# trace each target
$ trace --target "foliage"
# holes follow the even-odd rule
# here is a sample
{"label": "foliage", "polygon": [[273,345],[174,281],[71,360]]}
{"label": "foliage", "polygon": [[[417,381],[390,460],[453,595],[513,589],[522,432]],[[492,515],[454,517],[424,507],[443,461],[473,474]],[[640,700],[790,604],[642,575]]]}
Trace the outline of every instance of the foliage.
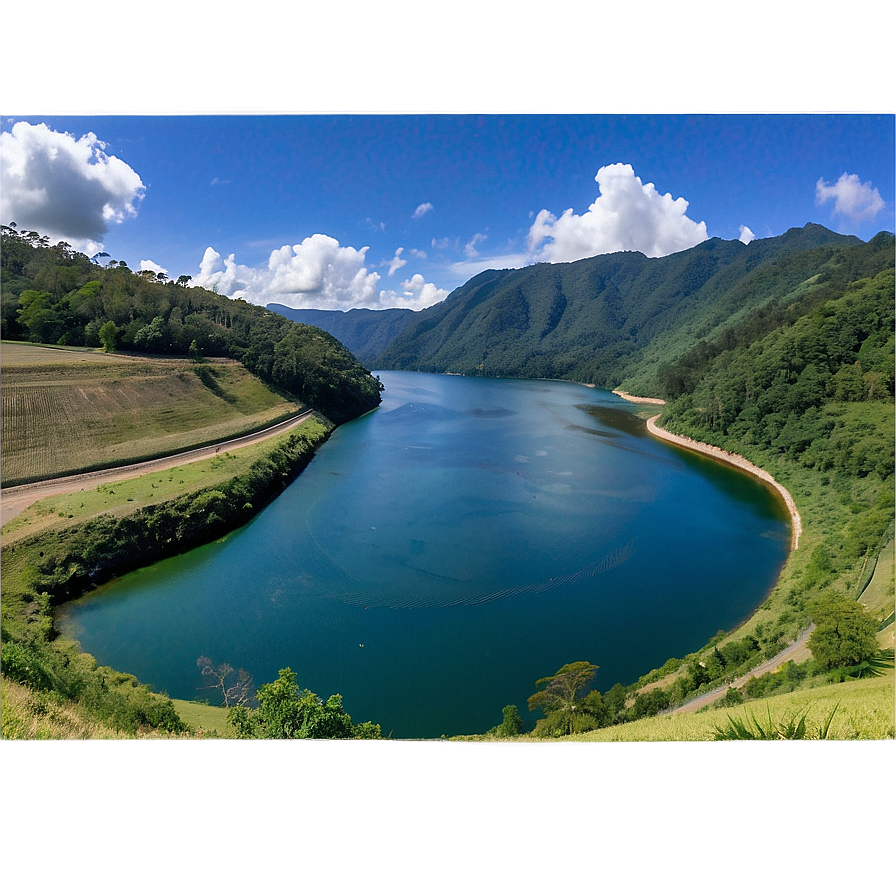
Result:
{"label": "foliage", "polygon": [[502,709],[503,717],[502,722],[497,729],[497,734],[502,737],[513,737],[521,734],[524,730],[524,723],[516,705],[507,705]]}
{"label": "foliage", "polygon": [[877,621],[857,602],[842,595],[833,594],[820,597],[811,604],[811,611],[817,626],[810,637],[808,645],[816,661],[822,668],[830,670],[840,667],[856,666],[872,658],[878,652],[877,635]]}
{"label": "foliage", "polygon": [[374,363],[378,367],[460,373],[475,375],[562,378],[614,388],[629,376],[636,376],[642,389],[635,394],[658,394],[661,368],[687,353],[698,339],[721,331],[754,309],[785,300],[811,278],[845,263],[840,256],[872,251],[855,238],[841,236],[813,224],[774,238],[753,241],[746,247],[738,241],[708,240],[684,252],[660,258],[648,258],[637,252],[612,253],[567,264],[534,265],[519,270],[487,271],[468,281],[441,303],[417,313]]}
{"label": "foliage", "polygon": [[228,719],[241,737],[288,739],[376,739],[381,737],[381,727],[370,722],[354,725],[349,714],[343,709],[341,695],[333,695],[325,701],[309,690],[300,688],[290,668],[280,670],[277,681],[260,686],[256,696],[258,709],[250,709],[242,703],[229,710]]}
{"label": "foliage", "polygon": [[714,740],[823,740],[828,738],[832,722],[838,708],[839,703],[832,711],[826,721],[813,732],[807,726],[808,708],[801,714],[794,714],[777,721],[772,720],[771,709],[767,706],[767,721],[760,722],[753,713],[741,719],[729,716],[727,725],[716,725]]}
{"label": "foliage", "polygon": [[583,731],[597,726],[594,703],[589,703],[586,698],[598,666],[584,661],[564,665],[554,675],[539,679],[536,683],[537,692],[528,698],[529,710],[541,709],[546,717],[537,723],[536,732],[553,736]]}
{"label": "foliage", "polygon": [[133,350],[196,358],[206,355],[226,356],[241,361],[252,373],[314,406],[338,425],[379,405],[382,385],[333,337],[316,328],[296,323],[247,302],[225,298],[202,288],[186,286],[188,278],[160,281],[156,276],[141,276],[114,262],[102,268],[62,243],[52,247],[38,234],[3,226],[0,250],[2,266],[2,337],[65,345],[104,345],[106,351]]}

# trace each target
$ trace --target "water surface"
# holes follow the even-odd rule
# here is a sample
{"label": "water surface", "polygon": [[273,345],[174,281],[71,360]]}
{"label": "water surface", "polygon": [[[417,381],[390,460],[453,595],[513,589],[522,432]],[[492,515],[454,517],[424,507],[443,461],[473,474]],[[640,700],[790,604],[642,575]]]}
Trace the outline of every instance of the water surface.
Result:
{"label": "water surface", "polygon": [[532,725],[525,703],[537,680],[571,661],[586,660],[600,665],[596,686],[605,691],[617,681],[627,683],[673,656],[683,656],[747,617],[773,585],[789,548],[787,512],[767,487],[739,472],[650,438],[628,404],[610,393],[568,383],[383,372],[384,402],[379,409],[338,429],[292,486],[248,525],[213,544],[130,574],[61,609],[59,625],[100,662],[131,673],[178,698],[210,697],[195,662],[201,654],[249,671],[259,686],[289,665],[302,685],[323,696],[339,692],[355,721],[374,720],[396,737],[422,737],[481,732],[500,722],[502,706],[514,702]]}

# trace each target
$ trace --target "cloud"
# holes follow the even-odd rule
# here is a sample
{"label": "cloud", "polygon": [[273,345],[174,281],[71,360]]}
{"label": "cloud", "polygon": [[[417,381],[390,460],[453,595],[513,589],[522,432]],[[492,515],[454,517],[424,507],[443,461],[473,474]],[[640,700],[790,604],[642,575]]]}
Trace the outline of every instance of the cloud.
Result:
{"label": "cloud", "polygon": [[421,218],[428,213],[433,210],[433,205],[428,202],[424,202],[417,207],[412,216],[412,219],[417,219]]}
{"label": "cloud", "polygon": [[123,161],[105,153],[106,145],[91,132],[77,138],[70,134],[53,131],[46,125],[17,122],[10,131],[0,134],[0,159],[2,163],[2,220],[7,223],[15,221],[20,229],[31,229],[46,235],[53,241],[65,240],[78,249],[92,254],[103,247],[100,241],[111,225],[120,223],[137,214],[136,205],[145,195],[145,187],[137,173]]}
{"label": "cloud", "polygon": [[393,258],[389,263],[388,276],[392,276],[396,271],[407,264],[407,260],[399,257],[404,250],[403,247],[399,247],[396,251]]}
{"label": "cloud", "polygon": [[409,251],[412,256],[416,258],[423,259],[427,259],[427,253],[422,250],[412,248]]}
{"label": "cloud", "polygon": [[169,273],[167,269],[150,260],[141,260],[139,270],[150,270],[157,274],[163,273],[167,275]]}
{"label": "cloud", "polygon": [[447,290],[438,288],[432,283],[427,283],[422,275],[418,273],[401,283],[402,291],[384,290],[380,292],[378,308],[400,307],[415,310],[421,310],[445,299],[449,294]]}
{"label": "cloud", "polygon": [[616,163],[600,168],[595,178],[599,186],[600,194],[583,215],[577,215],[569,208],[558,218],[545,208],[539,212],[529,230],[528,246],[534,260],[555,262],[570,261],[615,251],[636,250],[650,257],[659,257],[690,248],[708,238],[705,222],[696,223],[685,215],[689,204],[684,198],[673,199],[670,194],[660,194],[652,183],[644,184],[629,164]]}
{"label": "cloud", "polygon": [[826,183],[822,177],[816,182],[816,202],[820,205],[835,200],[833,214],[847,218],[854,222],[873,218],[883,209],[885,204],[878,190],[869,182],[862,183],[857,175],[844,172],[835,184]]}
{"label": "cloud", "polygon": [[487,239],[487,235],[480,233],[476,233],[464,247],[464,253],[469,258],[475,257],[479,254],[475,247],[477,243],[481,242]]}
{"label": "cloud", "polygon": [[[198,274],[192,278],[192,285],[205,287],[224,295],[262,305],[275,302],[294,308],[313,308],[327,310],[346,310],[357,307],[374,309],[392,307],[422,308],[441,300],[447,295],[447,291],[438,289],[418,274],[401,283],[402,291],[378,290],[380,275],[367,269],[365,258],[368,248],[343,247],[331,236],[315,234],[296,245],[285,245],[271,252],[266,266],[255,268],[236,263],[234,254],[224,257],[212,247],[206,248]],[[394,262],[402,250],[397,250]]]}
{"label": "cloud", "polygon": [[750,228],[744,225],[741,225],[738,238],[743,244],[748,245],[755,237],[755,235]]}

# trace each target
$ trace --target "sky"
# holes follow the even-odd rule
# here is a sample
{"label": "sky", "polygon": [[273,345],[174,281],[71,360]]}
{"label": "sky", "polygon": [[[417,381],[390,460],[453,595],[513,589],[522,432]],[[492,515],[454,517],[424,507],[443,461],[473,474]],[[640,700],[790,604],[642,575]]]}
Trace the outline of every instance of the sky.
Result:
{"label": "sky", "polygon": [[664,114],[571,115],[493,114],[4,115],[0,129],[2,223],[46,234],[90,255],[102,251],[134,270],[149,269],[255,303],[326,309],[428,307],[483,270],[567,261],[620,250],[635,250],[654,257],[681,251],[711,237],[748,242],[812,222],[867,240],[881,230],[894,231],[894,117],[890,114]]}

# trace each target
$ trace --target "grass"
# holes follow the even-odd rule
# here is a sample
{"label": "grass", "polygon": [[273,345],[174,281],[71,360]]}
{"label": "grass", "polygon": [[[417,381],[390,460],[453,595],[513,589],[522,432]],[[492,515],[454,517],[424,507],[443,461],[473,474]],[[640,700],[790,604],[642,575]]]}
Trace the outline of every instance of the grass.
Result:
{"label": "grass", "polygon": [[[34,503],[3,527],[0,534],[5,545],[45,531],[58,530],[104,513],[121,516],[149,506],[218,484],[247,471],[254,462],[267,454],[288,436],[284,435],[271,438],[252,446],[221,453],[212,458],[109,484],[85,488],[69,494],[50,497]],[[293,433],[304,433],[311,437],[323,425],[312,417],[294,428]]]}
{"label": "grass", "polygon": [[[134,735],[128,734],[97,720],[76,703],[66,700],[53,692],[35,691],[2,675],[0,679],[0,727],[3,739],[36,740],[133,739]],[[136,735],[137,738],[169,739],[176,736],[154,730]]]}
{"label": "grass", "polygon": [[193,728],[199,737],[224,738],[234,738],[236,734],[227,721],[228,708],[221,706],[215,706],[176,699],[171,699],[178,714],[185,723]]}
{"label": "grass", "polygon": [[717,728],[726,726],[733,719],[749,724],[751,714],[761,721],[768,720],[768,712],[776,724],[784,724],[805,714],[806,727],[811,730],[823,729],[836,707],[827,740],[877,740],[894,738],[894,676],[892,667],[888,673],[878,678],[824,685],[748,702],[737,708],[710,709],[702,712],[657,716],[561,739],[590,742],[643,741],[713,741]]}
{"label": "grass", "polygon": [[2,474],[4,486],[160,456],[245,433],[277,421],[300,409],[301,405],[271,389],[235,362],[223,359],[198,366],[187,360],[142,356],[104,355],[89,349],[63,351],[31,345],[4,343],[2,351]]}

